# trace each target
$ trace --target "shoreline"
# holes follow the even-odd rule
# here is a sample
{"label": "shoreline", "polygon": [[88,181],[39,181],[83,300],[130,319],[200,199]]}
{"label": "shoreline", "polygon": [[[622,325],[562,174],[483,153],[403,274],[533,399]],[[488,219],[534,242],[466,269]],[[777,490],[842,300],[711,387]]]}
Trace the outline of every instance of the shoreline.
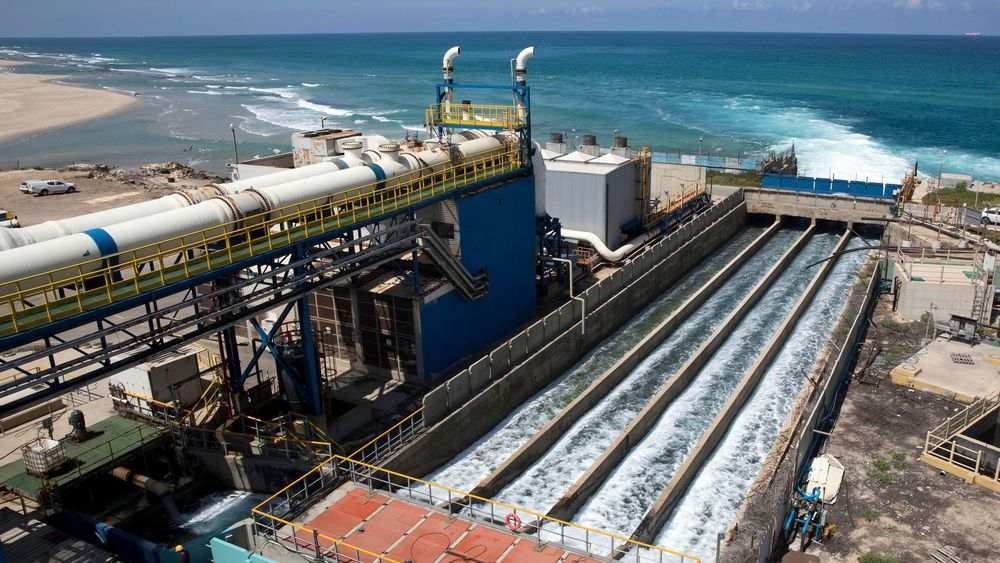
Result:
{"label": "shoreline", "polygon": [[34,135],[89,121],[106,117],[123,112],[140,104],[141,98],[111,91],[54,82],[68,77],[60,75],[43,75],[14,73],[10,70],[22,62],[0,59],[0,121],[3,125],[0,131],[0,143],[12,141],[21,137]]}

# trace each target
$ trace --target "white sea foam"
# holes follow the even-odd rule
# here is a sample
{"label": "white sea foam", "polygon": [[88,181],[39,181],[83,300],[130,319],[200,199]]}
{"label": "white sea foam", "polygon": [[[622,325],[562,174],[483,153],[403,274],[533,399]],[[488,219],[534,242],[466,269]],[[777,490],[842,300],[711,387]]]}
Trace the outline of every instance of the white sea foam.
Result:
{"label": "white sea foam", "polygon": [[191,90],[187,90],[187,93],[191,94],[206,95],[217,96],[221,96],[225,94],[215,91],[209,91]]}
{"label": "white sea foam", "polygon": [[167,67],[163,68],[151,67],[148,70],[153,72],[167,75],[172,77],[183,76],[191,76],[197,72],[189,68],[176,67]]}
{"label": "white sea foam", "polygon": [[[257,120],[280,128],[304,131],[316,129],[319,125],[319,120],[315,113],[297,108],[282,107],[270,105],[254,104],[242,104],[243,108],[252,113]],[[253,134],[268,136],[280,134],[284,130],[269,130],[254,127],[258,132]]]}
{"label": "white sea foam", "polygon": [[301,85],[308,88],[315,88],[321,86],[320,84],[316,83],[302,82]]}
{"label": "white sea foam", "polygon": [[348,117],[354,115],[353,111],[338,108],[305,100],[300,98],[296,102],[298,107],[327,115],[334,116]]}

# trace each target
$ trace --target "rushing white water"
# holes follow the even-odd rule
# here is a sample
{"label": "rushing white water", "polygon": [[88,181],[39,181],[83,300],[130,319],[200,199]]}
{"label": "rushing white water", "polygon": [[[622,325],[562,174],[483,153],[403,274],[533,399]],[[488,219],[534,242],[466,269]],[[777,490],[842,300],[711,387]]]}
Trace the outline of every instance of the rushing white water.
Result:
{"label": "rushing white water", "polygon": [[[692,483],[655,543],[711,560],[714,556],[716,535],[728,528],[743,502],[791,408],[827,339],[818,335],[828,335],[844,307],[849,289],[868,253],[856,251],[841,258],[833,268],[828,279],[796,326],[793,333],[763,377],[754,393],[731,425],[729,431]],[[866,243],[855,238],[849,248],[860,248]]]}
{"label": "rushing white water", "polygon": [[670,481],[696,441],[718,413],[745,372],[761,353],[765,344],[786,316],[816,270],[807,266],[829,254],[838,238],[832,234],[816,234],[806,245],[714,354],[691,383],[665,410],[645,438],[636,445],[574,518],[575,522],[630,536],[655,499]]}
{"label": "rushing white water", "polygon": [[641,339],[650,329],[669,315],[707,280],[741,251],[762,232],[759,228],[744,230],[703,261],[665,294],[628,322],[625,327],[606,339],[569,370],[512,412],[492,430],[467,448],[444,466],[428,476],[430,480],[463,490],[471,489],[500,465],[588,386],[598,376]]}
{"label": "rushing white water", "polygon": [[224,491],[210,494],[202,498],[196,507],[180,515],[177,526],[198,534],[211,532],[227,522],[235,520],[234,515],[247,513],[251,507],[262,499],[263,495],[245,491]]}
{"label": "rushing white water", "polygon": [[789,248],[800,232],[788,230],[778,233],[647,357],[598,404],[572,426],[558,442],[516,480],[497,495],[501,500],[546,513],[566,491],[618,436],[655,393],[717,328],[719,324],[737,305],[745,295],[764,275],[770,264]]}

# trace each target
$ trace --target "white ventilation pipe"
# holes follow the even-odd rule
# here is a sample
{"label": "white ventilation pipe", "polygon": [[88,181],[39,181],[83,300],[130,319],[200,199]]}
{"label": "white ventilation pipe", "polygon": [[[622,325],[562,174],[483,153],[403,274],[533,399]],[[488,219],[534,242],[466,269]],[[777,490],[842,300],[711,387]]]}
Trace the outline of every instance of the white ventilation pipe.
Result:
{"label": "white ventilation pipe", "polygon": [[523,84],[526,80],[527,66],[527,61],[534,56],[534,47],[530,46],[520,51],[515,60],[515,71],[516,81]]}
{"label": "white ventilation pipe", "polygon": [[461,54],[461,50],[460,46],[453,46],[444,53],[442,64],[443,76],[445,87],[443,94],[443,99],[438,101],[444,104],[446,112],[450,110],[450,106],[453,96],[453,80],[454,70],[453,63],[455,59]]}
{"label": "white ventilation pipe", "polygon": [[569,239],[577,241],[583,241],[589,243],[603,259],[611,263],[618,263],[651,238],[656,231],[644,233],[632,239],[627,243],[613,251],[607,247],[601,239],[595,234],[590,232],[567,229],[563,228],[561,231],[563,237]]}
{"label": "white ventilation pipe", "polygon": [[453,75],[454,69],[453,62],[461,53],[461,46],[453,46],[444,53],[442,64],[443,78],[446,83],[451,84],[453,80]]}
{"label": "white ventilation pipe", "polygon": [[[237,194],[213,197],[199,203],[94,229],[0,252],[0,296],[18,290],[10,282],[48,272],[59,271],[52,274],[52,281],[59,281],[76,276],[77,269],[59,270],[82,263],[79,269],[84,273],[98,269],[101,265],[100,257],[134,250],[140,258],[149,256],[158,250],[168,250],[224,233],[228,229],[246,226],[239,219],[271,210],[305,204],[299,210],[309,210],[317,205],[316,199],[333,196],[352,189],[381,182],[411,170],[402,159],[398,161],[385,158],[382,162],[357,166],[291,182],[255,189],[247,189]],[[472,140],[457,146],[457,151],[463,160],[481,157],[506,147],[502,135]],[[446,151],[422,151],[414,153],[425,168],[451,163],[451,153]],[[20,289],[29,289],[45,283],[47,279],[35,279],[21,281]],[[263,214],[256,217],[256,221],[264,221],[268,216]],[[283,215],[293,209],[282,209]]]}

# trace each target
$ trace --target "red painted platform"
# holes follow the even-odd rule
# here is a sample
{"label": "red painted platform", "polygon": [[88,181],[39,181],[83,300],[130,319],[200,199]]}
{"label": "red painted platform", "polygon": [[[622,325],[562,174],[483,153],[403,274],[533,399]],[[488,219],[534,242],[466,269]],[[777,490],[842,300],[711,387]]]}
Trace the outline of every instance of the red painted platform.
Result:
{"label": "red painted platform", "polygon": [[511,563],[596,563],[600,560],[588,558],[552,545],[539,545],[535,539],[445,513],[420,504],[346,485],[350,490],[321,514],[305,524],[324,535],[341,540],[399,562],[426,563],[453,563],[469,561],[483,563],[505,562]]}

